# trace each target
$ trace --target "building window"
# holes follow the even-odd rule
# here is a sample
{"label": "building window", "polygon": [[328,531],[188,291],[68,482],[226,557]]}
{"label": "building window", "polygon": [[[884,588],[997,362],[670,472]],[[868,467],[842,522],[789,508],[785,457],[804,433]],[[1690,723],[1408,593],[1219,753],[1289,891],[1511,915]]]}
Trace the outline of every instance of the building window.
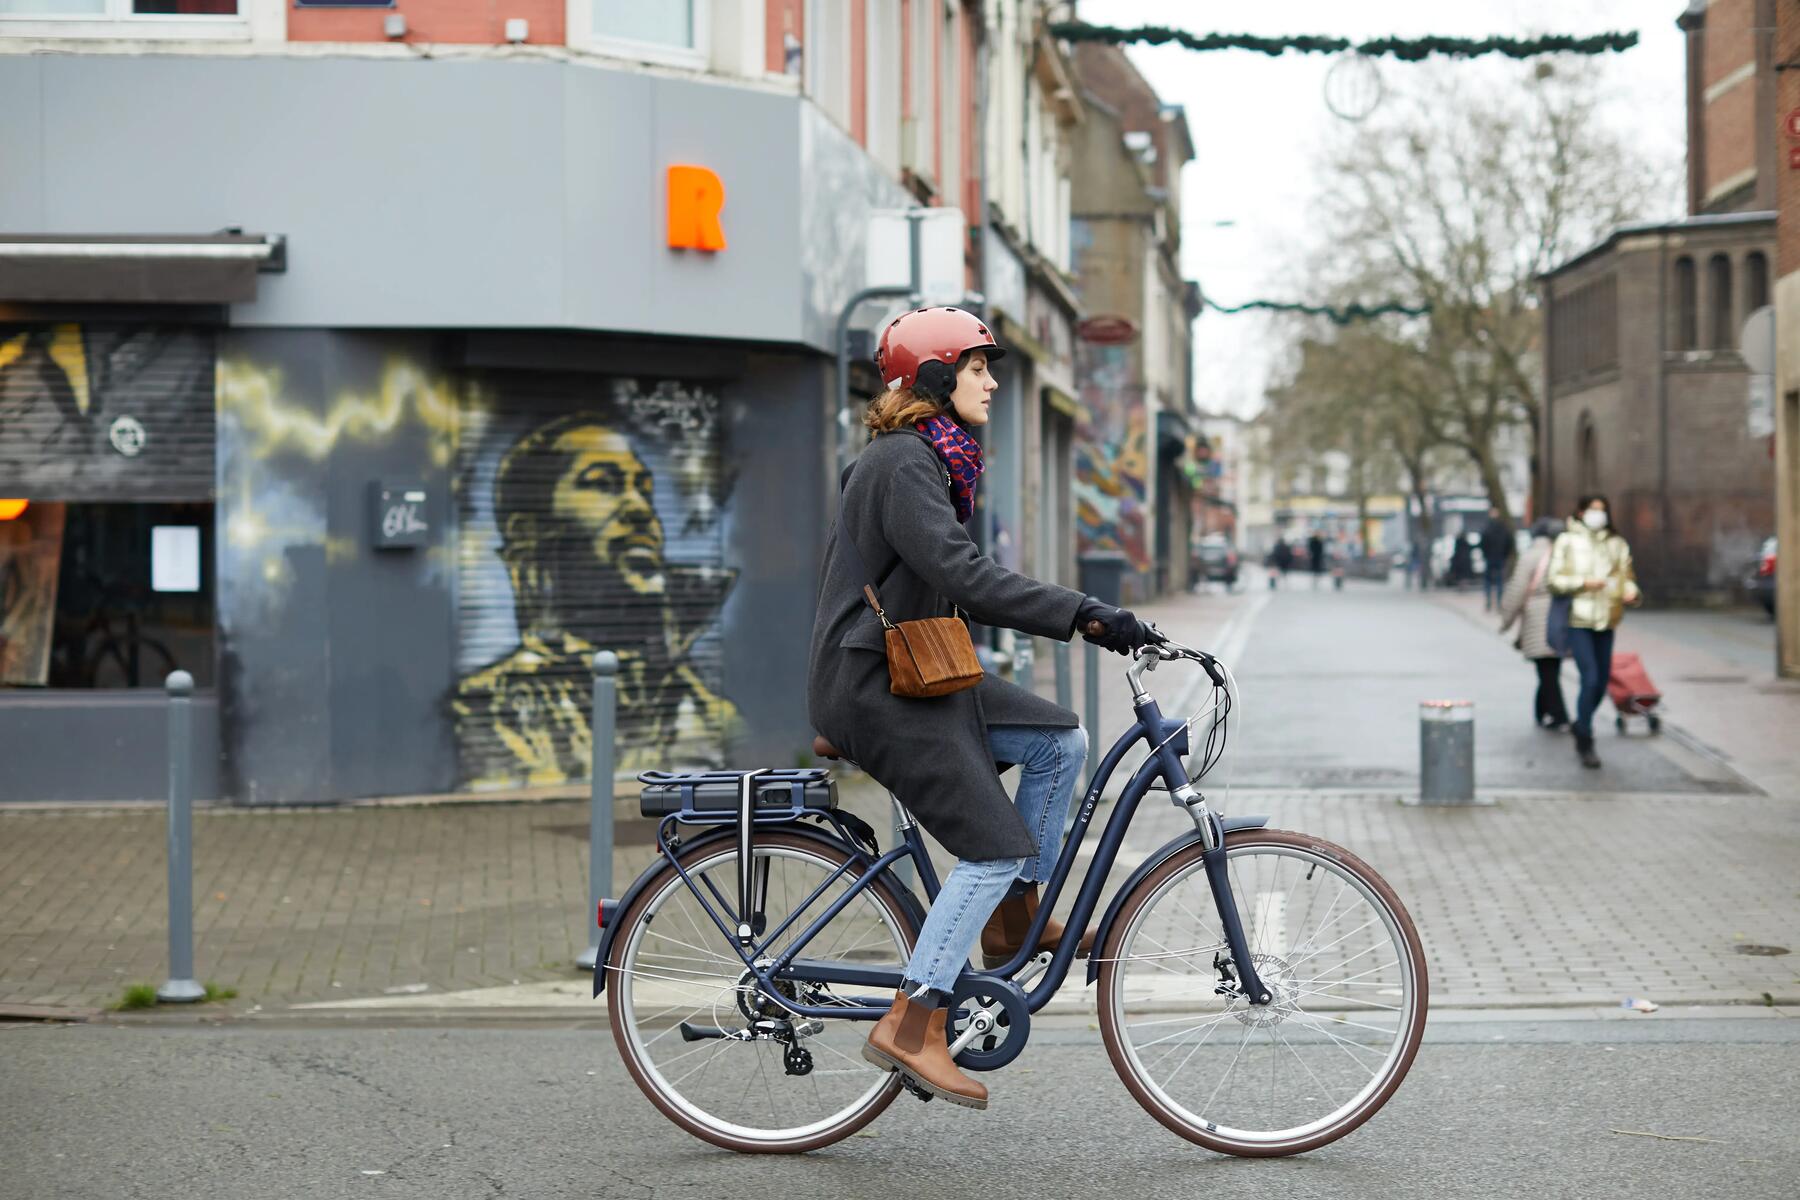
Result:
{"label": "building window", "polygon": [[245,19],[246,0],[0,0],[0,36],[47,38],[72,37],[149,38],[200,40],[249,38],[250,22]]}
{"label": "building window", "polygon": [[1724,253],[1713,255],[1709,261],[1709,330],[1708,348],[1714,350],[1731,348],[1736,344],[1732,328],[1732,274],[1730,260]]}
{"label": "building window", "polygon": [[1581,421],[1578,439],[1579,466],[1578,470],[1579,490],[1583,495],[1599,491],[1596,437],[1593,422],[1590,415],[1584,414]]}
{"label": "building window", "polygon": [[1769,303],[1768,257],[1761,251],[1752,251],[1745,257],[1745,316]]}
{"label": "building window", "polygon": [[937,97],[934,68],[938,32],[932,11],[938,0],[911,0],[907,17],[906,116],[901,137],[902,165],[915,176],[935,186],[938,180],[934,164],[937,130],[934,114]]}
{"label": "building window", "polygon": [[1675,262],[1676,315],[1675,350],[1684,351],[1695,349],[1698,342],[1698,306],[1696,269],[1691,257],[1681,256]]}
{"label": "building window", "polygon": [[939,49],[939,75],[942,121],[940,160],[942,165],[942,202],[951,206],[962,203],[963,107],[959,94],[961,82],[960,25],[959,4],[954,0],[945,2]]}
{"label": "building window", "polygon": [[87,689],[160,687],[173,669],[187,670],[201,687],[210,686],[214,678],[213,505],[205,503],[66,503],[38,501],[0,525],[0,685]]}
{"label": "building window", "polygon": [[871,155],[891,171],[897,172],[900,166],[901,110],[901,51],[903,43],[900,0],[869,0],[867,9],[866,68],[865,74],[866,98],[867,147]]}
{"label": "building window", "polygon": [[652,4],[642,3],[638,0],[593,0],[593,32],[599,38],[629,41],[690,50],[695,48],[694,0],[665,0]]}
{"label": "building window", "polygon": [[641,0],[572,0],[571,41],[597,52],[639,61],[698,67],[707,66],[707,15],[710,8],[706,0],[659,0],[655,3],[645,3]]}
{"label": "building window", "polygon": [[848,132],[851,125],[850,83],[850,6],[834,0],[810,0],[805,22],[804,73],[806,92],[833,121]]}

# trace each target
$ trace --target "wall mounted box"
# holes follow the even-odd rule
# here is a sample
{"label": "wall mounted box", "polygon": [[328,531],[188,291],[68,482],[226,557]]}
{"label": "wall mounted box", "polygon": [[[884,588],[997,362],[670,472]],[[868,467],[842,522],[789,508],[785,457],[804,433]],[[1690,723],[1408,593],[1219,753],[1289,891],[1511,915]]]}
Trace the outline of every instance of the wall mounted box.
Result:
{"label": "wall mounted box", "polygon": [[370,544],[376,549],[403,549],[430,545],[431,527],[429,493],[423,484],[373,481],[369,484]]}

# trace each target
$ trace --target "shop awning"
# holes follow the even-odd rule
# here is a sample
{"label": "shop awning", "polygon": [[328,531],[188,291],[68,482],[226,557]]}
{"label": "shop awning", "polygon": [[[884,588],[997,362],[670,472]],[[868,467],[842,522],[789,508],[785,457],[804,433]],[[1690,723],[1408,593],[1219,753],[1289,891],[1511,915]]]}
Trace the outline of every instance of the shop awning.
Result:
{"label": "shop awning", "polygon": [[0,234],[0,302],[225,304],[255,301],[259,274],[286,270],[286,240],[278,235],[220,233],[199,235],[36,235]]}

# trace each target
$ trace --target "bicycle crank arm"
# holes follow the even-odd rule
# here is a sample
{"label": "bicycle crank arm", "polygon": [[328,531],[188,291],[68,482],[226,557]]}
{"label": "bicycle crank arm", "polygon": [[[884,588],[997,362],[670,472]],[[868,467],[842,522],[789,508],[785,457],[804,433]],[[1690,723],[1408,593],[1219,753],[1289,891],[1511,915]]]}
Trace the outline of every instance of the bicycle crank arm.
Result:
{"label": "bicycle crank arm", "polygon": [[995,1011],[983,1008],[977,1011],[970,1019],[968,1026],[949,1046],[949,1052],[953,1059],[977,1038],[990,1032],[997,1026],[998,1018]]}

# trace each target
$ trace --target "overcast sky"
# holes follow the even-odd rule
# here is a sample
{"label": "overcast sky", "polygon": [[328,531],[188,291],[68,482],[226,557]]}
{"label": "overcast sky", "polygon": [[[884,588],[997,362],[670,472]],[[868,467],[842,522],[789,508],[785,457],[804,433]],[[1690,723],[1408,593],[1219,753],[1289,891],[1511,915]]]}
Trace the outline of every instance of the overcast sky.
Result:
{"label": "overcast sky", "polygon": [[[1198,53],[1170,45],[1130,47],[1129,55],[1166,102],[1184,105],[1198,155],[1183,174],[1184,272],[1211,298],[1228,305],[1252,299],[1316,299],[1286,294],[1283,266],[1294,262],[1293,247],[1308,240],[1308,201],[1315,187],[1311,166],[1327,147],[1356,128],[1332,114],[1324,100],[1324,80],[1336,56],[1287,54],[1277,58],[1241,51]],[[1095,24],[1172,26],[1200,33],[1319,34],[1358,40],[1384,35],[1525,36],[1549,32],[1583,35],[1616,30],[1637,30],[1640,44],[1625,53],[1602,56],[1606,120],[1637,139],[1647,159],[1676,173],[1684,151],[1684,48],[1676,22],[1683,0],[1356,0],[1292,0],[1253,6],[1218,0],[1081,0],[1079,16]],[[1269,317],[1207,312],[1195,324],[1196,400],[1203,409],[1250,414],[1259,404],[1277,334]],[[1412,65],[1384,58],[1378,68],[1389,88],[1401,83]],[[1647,216],[1679,217],[1680,194],[1672,188],[1662,211]],[[1504,71],[1505,67],[1472,64],[1464,69]]]}

